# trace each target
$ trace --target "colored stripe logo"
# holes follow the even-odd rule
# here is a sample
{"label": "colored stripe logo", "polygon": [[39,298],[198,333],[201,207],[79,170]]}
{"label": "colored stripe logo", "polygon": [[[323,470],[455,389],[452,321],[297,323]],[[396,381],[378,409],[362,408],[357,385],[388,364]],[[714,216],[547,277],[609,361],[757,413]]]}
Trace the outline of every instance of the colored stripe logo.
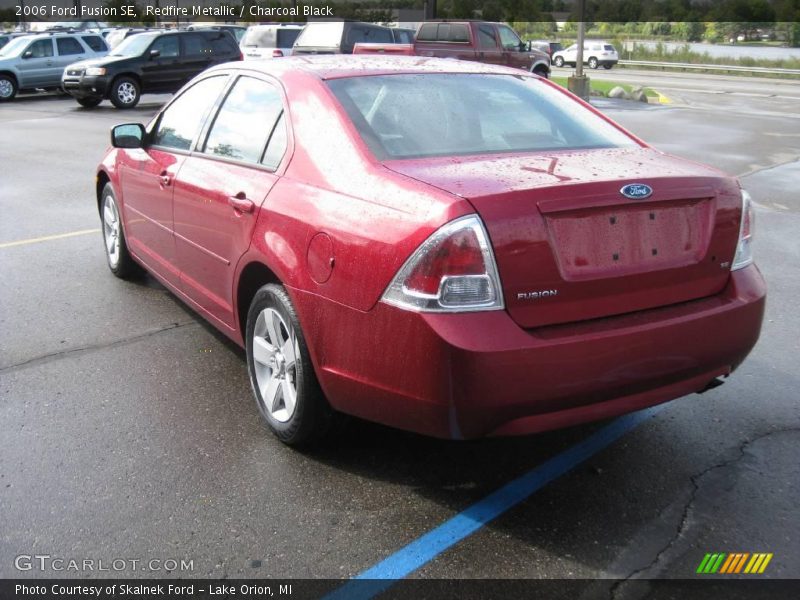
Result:
{"label": "colored stripe logo", "polygon": [[773,556],[773,553],[706,553],[696,571],[699,574],[762,574],[766,569]]}

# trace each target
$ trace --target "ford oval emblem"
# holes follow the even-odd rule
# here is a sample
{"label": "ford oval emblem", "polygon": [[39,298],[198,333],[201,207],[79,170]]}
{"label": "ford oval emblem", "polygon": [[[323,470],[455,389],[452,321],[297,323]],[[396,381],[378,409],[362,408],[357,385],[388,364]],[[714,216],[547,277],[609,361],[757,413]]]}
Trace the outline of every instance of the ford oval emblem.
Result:
{"label": "ford oval emblem", "polygon": [[653,192],[652,188],[648,185],[639,183],[632,183],[621,188],[620,193],[627,198],[638,200],[648,198]]}

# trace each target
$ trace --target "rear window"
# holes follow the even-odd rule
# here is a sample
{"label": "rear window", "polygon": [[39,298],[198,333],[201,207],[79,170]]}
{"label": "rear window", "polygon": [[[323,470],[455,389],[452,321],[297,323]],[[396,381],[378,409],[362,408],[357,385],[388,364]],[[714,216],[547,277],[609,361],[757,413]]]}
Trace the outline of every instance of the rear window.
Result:
{"label": "rear window", "polygon": [[611,45],[604,45],[603,47],[605,51],[613,51],[615,50],[613,46]]}
{"label": "rear window", "polygon": [[417,38],[418,41],[432,41],[445,42],[468,43],[470,39],[468,25],[461,23],[428,23],[421,26]]}
{"label": "rear window", "polygon": [[327,83],[346,111],[364,141],[380,160],[428,157],[635,146],[635,142],[617,128],[539,80],[526,76],[475,74],[401,74],[335,79]]}
{"label": "rear window", "polygon": [[325,22],[323,23],[310,23],[303,29],[295,44],[296,46],[315,47],[339,47],[341,43],[344,22]]}
{"label": "rear window", "polygon": [[391,31],[384,28],[374,27],[370,27],[359,25],[352,25],[347,34],[347,46],[352,46],[358,43],[393,43],[393,39]]}

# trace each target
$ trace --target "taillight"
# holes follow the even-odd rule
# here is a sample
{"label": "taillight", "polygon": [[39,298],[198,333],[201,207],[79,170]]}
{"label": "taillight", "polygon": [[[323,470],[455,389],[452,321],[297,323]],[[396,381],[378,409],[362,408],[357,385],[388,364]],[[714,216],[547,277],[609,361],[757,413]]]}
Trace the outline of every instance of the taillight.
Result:
{"label": "taillight", "polygon": [[272,57],[275,58],[283,57],[284,55],[281,49],[273,49],[272,53]]}
{"label": "taillight", "polygon": [[443,226],[427,239],[403,265],[383,295],[383,301],[405,309],[430,312],[453,312],[503,309],[504,305],[501,287],[493,254],[486,231],[478,216],[470,215],[455,220]]}
{"label": "taillight", "polygon": [[741,194],[742,198],[742,211],[739,236],[737,247],[731,270],[736,270],[747,266],[753,263],[752,238],[754,233],[755,217],[751,197],[746,191],[742,190]]}

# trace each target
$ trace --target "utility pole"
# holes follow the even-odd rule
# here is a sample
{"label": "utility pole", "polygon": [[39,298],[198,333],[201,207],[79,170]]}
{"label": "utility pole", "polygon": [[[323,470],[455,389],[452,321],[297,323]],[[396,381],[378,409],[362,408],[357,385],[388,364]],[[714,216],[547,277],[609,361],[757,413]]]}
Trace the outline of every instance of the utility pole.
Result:
{"label": "utility pole", "polygon": [[568,89],[581,98],[588,101],[590,94],[590,82],[589,78],[585,76],[583,68],[583,61],[585,37],[585,4],[586,0],[578,0],[578,34],[577,45],[576,68],[573,76],[568,78]]}

